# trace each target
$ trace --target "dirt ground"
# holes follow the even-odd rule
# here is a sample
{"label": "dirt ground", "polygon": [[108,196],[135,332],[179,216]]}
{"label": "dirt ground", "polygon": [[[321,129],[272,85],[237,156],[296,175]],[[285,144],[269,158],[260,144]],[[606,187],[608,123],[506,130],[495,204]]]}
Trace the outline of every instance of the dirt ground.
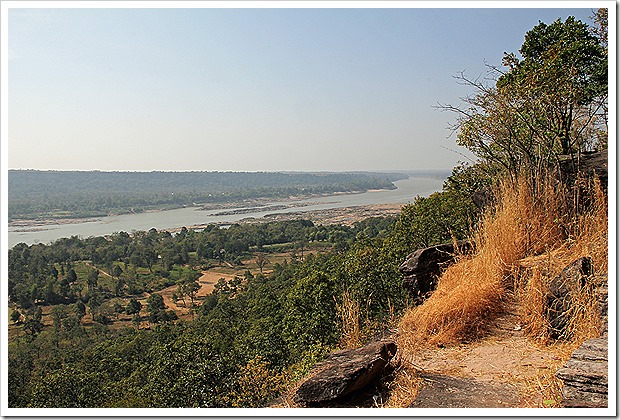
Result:
{"label": "dirt ground", "polygon": [[553,375],[570,357],[573,349],[566,346],[545,346],[527,338],[520,327],[518,315],[513,312],[509,312],[496,320],[489,334],[481,340],[457,346],[423,348],[413,354],[401,355],[401,360],[417,371],[475,380],[499,387],[510,385],[515,386],[517,393],[518,407],[552,407],[558,404],[558,396],[561,391],[559,380]]}

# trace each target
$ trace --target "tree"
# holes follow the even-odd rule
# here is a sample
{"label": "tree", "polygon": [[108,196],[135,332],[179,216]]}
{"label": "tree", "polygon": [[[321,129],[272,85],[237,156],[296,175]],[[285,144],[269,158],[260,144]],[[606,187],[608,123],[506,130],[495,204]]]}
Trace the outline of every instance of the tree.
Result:
{"label": "tree", "polygon": [[24,330],[31,334],[31,336],[35,336],[37,334],[41,331],[43,327],[42,318],[42,309],[37,305],[35,305],[27,311],[26,315],[26,319],[24,323]]}
{"label": "tree", "polygon": [[128,303],[126,309],[126,313],[130,315],[137,314],[139,313],[142,308],[142,304],[134,298],[131,298]]}
{"label": "tree", "polygon": [[98,285],[99,271],[95,269],[90,268],[88,271],[87,282],[89,292],[91,292],[96,289]]}
{"label": "tree", "polygon": [[164,309],[166,308],[163,298],[160,294],[154,293],[148,297],[147,302],[147,309],[150,313],[151,312]]}
{"label": "tree", "polygon": [[441,109],[457,112],[457,122],[451,127],[458,133],[457,143],[473,152],[481,161],[489,163],[514,177],[519,176],[525,169],[533,177],[544,169],[559,165],[560,155],[572,155],[578,165],[581,152],[600,145],[601,130],[605,131],[607,92],[607,58],[606,51],[599,38],[595,37],[584,23],[570,16],[564,23],[559,19],[550,25],[541,23],[528,32],[520,51],[522,58],[518,58],[515,53],[505,53],[503,63],[507,70],[494,66],[488,66],[491,84],[483,80],[467,78],[463,73],[457,76],[457,81],[473,89],[475,93],[463,99],[465,106],[439,105]]}
{"label": "tree", "polygon": [[87,303],[89,308],[91,312],[91,317],[94,322],[98,310],[103,302],[103,297],[101,293],[95,290],[90,296],[88,301]]}
{"label": "tree", "polygon": [[122,268],[117,264],[115,264],[112,269],[111,272],[112,276],[117,277],[119,277],[123,272]]}
{"label": "tree", "polygon": [[585,23],[569,16],[564,23],[559,19],[549,25],[542,22],[527,33],[520,51],[524,59],[520,60],[513,54],[505,54],[504,62],[509,68],[509,72],[499,78],[497,85],[499,89],[508,89],[514,93],[538,99],[537,110],[544,113],[548,133],[559,145],[563,154],[568,154],[581,151],[589,139],[581,134],[585,126],[589,125],[600,110],[607,97],[607,57],[605,48]]}
{"label": "tree", "polygon": [[69,283],[73,283],[77,281],[77,275],[74,269],[72,268],[70,268],[68,272],[66,277]]}
{"label": "tree", "polygon": [[136,313],[132,318],[132,324],[136,327],[134,328],[138,329],[141,321],[141,318],[139,314],[140,313]]}
{"label": "tree", "polygon": [[21,313],[16,309],[12,311],[11,316],[11,321],[17,324],[21,318]]}
{"label": "tree", "polygon": [[147,300],[147,309],[149,312],[149,321],[152,323],[158,323],[162,321],[166,321],[168,318],[165,309],[166,307],[162,296],[158,294],[154,293],[149,296]]}
{"label": "tree", "polygon": [[74,304],[73,309],[74,312],[78,319],[79,320],[80,320],[85,316],[86,312],[86,307],[82,301],[79,301]]}
{"label": "tree", "polygon": [[335,320],[336,314],[333,285],[325,272],[314,271],[309,275],[297,281],[286,296],[284,300],[284,310],[282,335],[294,355],[300,355],[304,349],[313,344],[330,344],[335,338],[337,334]]}

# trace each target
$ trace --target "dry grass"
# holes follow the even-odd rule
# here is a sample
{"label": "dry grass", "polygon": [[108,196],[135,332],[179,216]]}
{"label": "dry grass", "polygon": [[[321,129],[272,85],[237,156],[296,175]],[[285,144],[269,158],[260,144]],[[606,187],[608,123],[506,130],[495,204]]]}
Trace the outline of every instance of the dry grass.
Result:
{"label": "dry grass", "polygon": [[[457,257],[457,261],[444,272],[438,283],[436,291],[421,305],[410,309],[401,320],[397,339],[400,353],[413,355],[422,348],[440,344],[470,343],[489,332],[490,321],[503,312],[508,303],[515,306],[525,333],[554,356],[555,364],[530,372],[512,372],[526,382],[521,388],[522,403],[526,406],[553,407],[559,405],[562,397],[561,383],[553,374],[585,339],[601,335],[601,322],[593,286],[571,289],[571,306],[569,320],[564,340],[550,342],[548,335],[548,322],[545,315],[545,302],[550,283],[569,264],[581,257],[588,256],[593,260],[594,278],[603,278],[607,272],[608,248],[608,226],[607,199],[597,182],[579,186],[579,203],[572,199],[577,195],[562,188],[550,177],[535,186],[522,181],[518,183],[503,183],[495,195],[499,198],[495,207],[484,216],[473,239],[477,248],[469,255]],[[396,386],[394,399],[389,401],[390,406],[403,406],[418,391],[412,374],[402,375],[395,378],[395,385],[407,380],[413,388],[408,394]]]}
{"label": "dry grass", "polygon": [[[522,180],[517,183],[503,182],[497,193],[497,205],[483,217],[474,239],[476,248],[471,256],[462,256],[442,274],[436,290],[427,301],[405,314],[399,326],[399,347],[405,352],[424,344],[453,343],[470,341],[485,333],[488,321],[502,311],[505,301],[514,293],[523,309],[524,320],[530,332],[537,336],[545,328],[542,313],[542,304],[548,283],[564,267],[579,257],[587,255],[593,258],[597,272],[607,272],[607,207],[604,194],[596,186],[592,189],[590,209],[576,217],[570,215],[568,193],[549,177],[535,186]],[[577,337],[590,336],[597,328],[592,326],[592,295],[576,297],[572,328],[586,330]],[[523,262],[529,258],[538,258],[542,264],[535,264],[528,270],[523,270]]]}
{"label": "dry grass", "polygon": [[396,368],[393,374],[393,379],[386,384],[388,395],[388,399],[380,406],[383,408],[390,408],[409,407],[414,401],[421,387],[423,381],[419,375],[419,371],[413,366],[408,365],[404,360],[400,360],[396,363]]}
{"label": "dry grass", "polygon": [[518,304],[523,323],[528,335],[544,343],[549,341],[547,320],[544,315],[545,298],[551,281],[559,275],[564,268],[579,258],[586,256],[592,259],[594,276],[586,287],[578,288],[574,284],[571,293],[572,299],[568,324],[566,330],[565,337],[575,343],[580,343],[587,339],[601,334],[601,321],[598,310],[595,291],[593,285],[598,277],[607,273],[608,253],[608,228],[607,201],[598,184],[589,186],[589,208],[574,219],[570,231],[569,237],[555,248],[542,255],[522,259],[514,270],[518,272],[516,286]]}
{"label": "dry grass", "polygon": [[342,295],[342,301],[336,303],[336,308],[339,319],[342,332],[341,335],[340,348],[345,349],[357,348],[363,345],[364,341],[360,323],[360,304],[349,291],[345,291]]}

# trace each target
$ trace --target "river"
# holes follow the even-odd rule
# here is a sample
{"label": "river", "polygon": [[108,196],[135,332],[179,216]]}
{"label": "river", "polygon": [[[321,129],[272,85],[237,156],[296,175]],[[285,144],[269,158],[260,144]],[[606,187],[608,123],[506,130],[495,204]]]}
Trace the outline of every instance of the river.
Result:
{"label": "river", "polygon": [[410,178],[394,182],[398,189],[392,190],[369,191],[364,193],[334,195],[291,201],[277,201],[265,203],[265,207],[270,206],[289,206],[289,208],[256,210],[239,214],[216,215],[220,213],[233,211],[237,209],[201,210],[197,207],[188,207],[171,210],[110,216],[67,224],[52,224],[28,227],[18,226],[8,226],[8,246],[12,247],[21,242],[28,244],[41,243],[49,243],[57,239],[75,235],[81,237],[100,236],[122,231],[128,232],[146,230],[153,228],[160,230],[212,223],[231,223],[247,218],[261,218],[268,214],[328,209],[355,206],[392,203],[404,204],[410,202],[417,196],[426,196],[441,189],[443,183],[449,172],[444,174],[430,175],[409,174]]}

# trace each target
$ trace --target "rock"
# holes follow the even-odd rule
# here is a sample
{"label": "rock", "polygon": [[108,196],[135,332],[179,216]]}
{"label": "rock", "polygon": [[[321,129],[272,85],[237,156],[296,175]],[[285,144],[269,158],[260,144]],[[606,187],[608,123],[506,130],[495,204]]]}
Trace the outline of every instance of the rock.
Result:
{"label": "rock", "polygon": [[315,406],[319,406],[345,398],[362,389],[380,378],[386,366],[396,352],[396,344],[392,341],[376,341],[358,349],[343,350],[332,353],[322,362],[316,365],[311,375],[303,381],[292,398],[295,403]]}
{"label": "rock", "polygon": [[[408,290],[411,296],[419,302],[423,300],[435,289],[438,276],[443,268],[454,261],[456,256],[454,243],[448,243],[417,250],[408,255],[405,261],[399,268],[400,272],[404,275],[403,282],[404,287]],[[461,253],[468,252],[473,247],[469,241],[462,240],[455,243]]]}
{"label": "rock", "polygon": [[549,336],[554,339],[564,338],[567,334],[566,329],[568,323],[572,299],[571,295],[577,292],[587,284],[589,279],[592,275],[592,260],[588,257],[583,257],[578,259],[566,267],[555,279],[551,281],[546,298],[545,315],[549,324]]}
{"label": "rock", "polygon": [[602,335],[607,337],[608,331],[608,288],[607,283],[597,288],[596,295],[597,300],[599,308],[599,313],[601,317],[602,321]]}
{"label": "rock", "polygon": [[423,383],[421,389],[410,407],[425,408],[484,408],[517,407],[519,403],[519,395],[516,387],[510,384],[494,384],[469,378],[462,378],[425,372],[421,376]]}
{"label": "rock", "polygon": [[563,367],[556,372],[556,376],[564,382],[563,391],[563,407],[608,407],[608,345],[607,338],[601,337],[585,341],[573,354]]}
{"label": "rock", "polygon": [[578,169],[576,159],[572,159],[566,155],[559,156],[560,162],[560,168],[563,178],[567,185],[573,186],[577,176],[577,170],[587,177],[590,178],[596,175],[601,182],[601,186],[604,191],[607,191],[608,181],[608,162],[607,151],[595,152],[584,152],[581,157]]}

